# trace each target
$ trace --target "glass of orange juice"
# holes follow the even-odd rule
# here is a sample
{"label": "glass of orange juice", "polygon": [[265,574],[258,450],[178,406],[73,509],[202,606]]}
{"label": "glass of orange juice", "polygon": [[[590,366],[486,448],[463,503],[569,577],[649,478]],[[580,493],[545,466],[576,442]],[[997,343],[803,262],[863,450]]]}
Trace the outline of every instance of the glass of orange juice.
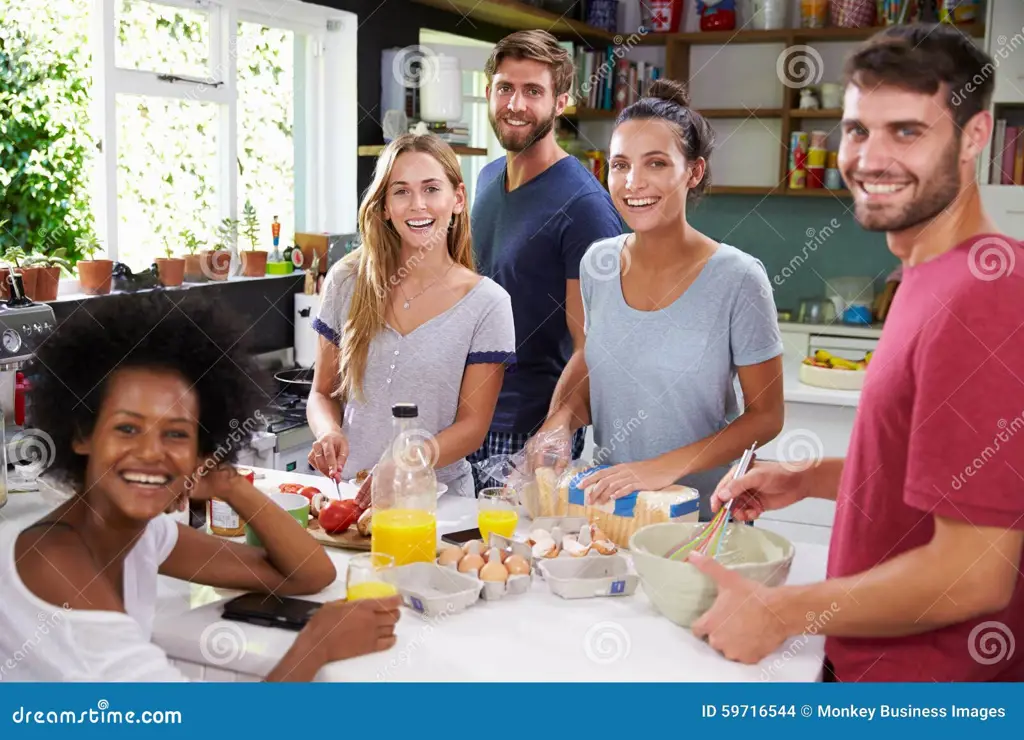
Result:
{"label": "glass of orange juice", "polygon": [[517,496],[514,490],[509,488],[488,488],[480,491],[478,498],[478,526],[484,543],[488,545],[491,532],[511,539],[515,531],[518,522],[517,503]]}
{"label": "glass of orange juice", "polygon": [[384,571],[394,567],[394,559],[389,555],[381,553],[366,553],[352,557],[348,562],[346,588],[348,601],[354,601],[364,599],[378,599],[391,597],[398,593],[397,588],[392,584],[385,581],[382,576]]}

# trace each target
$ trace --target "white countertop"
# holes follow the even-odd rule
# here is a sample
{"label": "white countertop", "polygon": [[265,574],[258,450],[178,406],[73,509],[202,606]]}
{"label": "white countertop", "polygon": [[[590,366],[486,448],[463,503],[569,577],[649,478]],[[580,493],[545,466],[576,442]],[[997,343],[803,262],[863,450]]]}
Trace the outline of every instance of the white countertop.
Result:
{"label": "white countertop", "polygon": [[[795,638],[796,647],[784,658],[781,651],[756,667],[730,662],[693,635],[658,615],[641,590],[630,597],[565,600],[551,594],[543,581],[537,578],[529,592],[492,602],[482,600],[460,614],[426,618],[404,607],[396,632],[399,642],[393,650],[328,665],[316,677],[321,681],[483,681],[499,679],[509,681],[818,681],[823,655],[823,637]],[[244,642],[245,653],[218,664],[221,668],[263,677],[290,647],[295,634],[279,629],[220,621],[220,601],[238,594],[161,577],[154,639],[172,658],[204,664],[218,633],[225,644]],[[445,494],[438,504],[438,533],[475,527],[476,500]],[[824,579],[827,551],[825,546],[798,544],[789,583],[809,582]],[[347,551],[327,548],[340,574],[337,582],[311,600],[324,601],[343,597]],[[286,480],[323,486],[321,478],[261,470],[267,477],[259,485],[269,489]]]}
{"label": "white countertop", "polygon": [[[482,600],[462,613],[426,618],[404,607],[396,632],[399,643],[389,651],[326,665],[317,676],[318,681],[521,681],[752,682],[761,680],[807,682],[820,680],[824,641],[820,636],[792,638],[775,654],[754,667],[730,662],[688,631],[659,616],[640,589],[631,597],[564,600],[550,593],[539,577],[527,593],[491,602]],[[290,647],[296,633],[280,629],[224,621],[219,618],[223,601],[240,593],[160,577],[153,640],[173,659],[259,677],[265,676]],[[0,510],[0,525],[9,526],[33,520],[57,505],[55,500],[36,493],[13,494],[7,506]],[[438,503],[438,531],[442,533],[475,527],[476,500],[446,494]],[[827,546],[798,543],[788,583],[806,583],[825,578]],[[322,593],[305,598],[322,602],[343,597],[347,551],[327,548],[340,578]],[[302,482],[324,488],[324,479],[269,470],[258,470],[264,477],[256,483],[263,490],[273,490],[283,481]],[[355,487],[343,485],[343,495],[354,495]]]}
{"label": "white countertop", "polygon": [[884,324],[859,325],[842,323],[838,322],[816,324],[793,322],[779,322],[780,331],[787,332],[865,338],[880,338]]}

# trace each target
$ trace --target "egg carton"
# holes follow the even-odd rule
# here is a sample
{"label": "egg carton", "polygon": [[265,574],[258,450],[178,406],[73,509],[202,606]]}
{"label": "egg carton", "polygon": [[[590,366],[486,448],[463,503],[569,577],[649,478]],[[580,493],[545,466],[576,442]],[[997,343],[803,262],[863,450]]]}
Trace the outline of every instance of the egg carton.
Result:
{"label": "egg carton", "polygon": [[[472,578],[481,585],[481,598],[490,601],[498,600],[507,595],[519,595],[528,591],[532,583],[533,575],[536,571],[536,566],[530,547],[524,543],[495,534],[491,534],[485,552],[482,544],[478,553],[482,555],[494,549],[504,550],[510,555],[518,555],[524,558],[530,567],[530,574],[524,575],[510,575],[506,582],[486,581],[473,574],[459,573],[462,577]],[[436,567],[458,573],[458,567],[456,563]],[[471,546],[471,553],[476,549]]]}
{"label": "egg carton", "polygon": [[621,555],[613,554],[596,559],[588,557],[570,558],[551,558],[540,563],[539,568],[552,593],[566,599],[618,596],[630,596],[635,592],[639,584],[639,577],[630,571],[628,560]]}
{"label": "egg carton", "polygon": [[482,582],[475,577],[432,563],[413,563],[383,571],[383,578],[397,588],[405,604],[414,610],[428,616],[449,615],[463,611],[477,602],[480,598]]}
{"label": "egg carton", "polygon": [[[565,536],[576,537],[590,524],[586,517],[542,517],[533,521],[530,530],[531,534],[537,530],[547,531],[559,546],[559,551],[554,559],[568,558],[575,559],[594,557],[609,557],[615,555],[618,549],[614,544],[609,542],[609,545],[616,548],[616,552],[608,553],[600,552],[596,547],[590,547],[585,555],[572,552],[563,545]],[[537,559],[544,562],[551,559],[546,557]]]}

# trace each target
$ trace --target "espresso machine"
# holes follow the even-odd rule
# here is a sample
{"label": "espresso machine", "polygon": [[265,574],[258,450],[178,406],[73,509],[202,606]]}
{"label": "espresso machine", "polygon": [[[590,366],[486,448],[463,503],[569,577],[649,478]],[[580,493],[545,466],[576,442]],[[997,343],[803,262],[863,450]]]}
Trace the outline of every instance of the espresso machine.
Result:
{"label": "espresso machine", "polygon": [[10,274],[9,279],[9,298],[0,301],[0,508],[6,504],[8,496],[8,469],[21,460],[12,460],[8,448],[8,440],[22,431],[15,414],[16,373],[32,358],[35,350],[54,329],[56,322],[54,312],[48,304],[32,302],[24,296],[21,274]]}

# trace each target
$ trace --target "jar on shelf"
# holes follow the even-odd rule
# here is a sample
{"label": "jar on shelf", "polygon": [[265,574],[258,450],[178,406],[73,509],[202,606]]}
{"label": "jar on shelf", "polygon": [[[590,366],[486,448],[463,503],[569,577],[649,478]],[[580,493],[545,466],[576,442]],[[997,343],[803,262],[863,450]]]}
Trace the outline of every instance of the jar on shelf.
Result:
{"label": "jar on shelf", "polygon": [[420,107],[420,119],[432,123],[443,123],[460,121],[462,117],[462,102],[463,92],[460,62],[456,57],[440,54],[424,57],[421,68]]}
{"label": "jar on shelf", "polygon": [[804,28],[823,28],[827,25],[828,17],[828,0],[801,0],[801,26]]}
{"label": "jar on shelf", "polygon": [[875,24],[876,14],[876,0],[831,0],[830,12],[833,24],[840,27],[853,28],[871,27]]}

